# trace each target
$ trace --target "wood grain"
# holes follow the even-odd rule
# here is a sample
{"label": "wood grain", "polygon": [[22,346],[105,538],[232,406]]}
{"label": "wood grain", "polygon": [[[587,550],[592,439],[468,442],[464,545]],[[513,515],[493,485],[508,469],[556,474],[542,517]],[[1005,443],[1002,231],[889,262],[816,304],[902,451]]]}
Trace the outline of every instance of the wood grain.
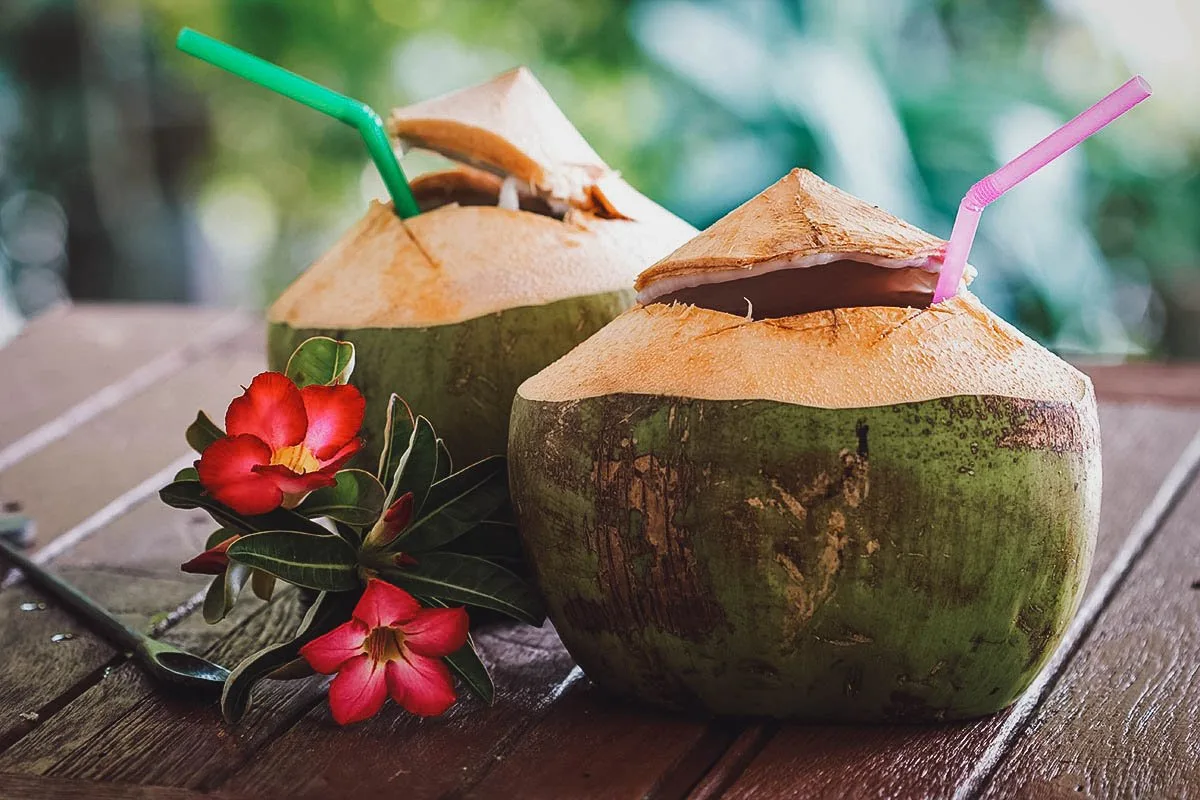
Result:
{"label": "wood grain", "polygon": [[[261,356],[245,354],[236,343],[218,347],[216,353],[182,372],[172,375],[13,465],[0,473],[0,498],[21,503],[24,512],[36,520],[39,550],[133,487],[188,453],[182,434],[199,405],[220,414],[241,385],[261,364]],[[147,497],[154,487],[145,487]]]}
{"label": "wood grain", "polygon": [[[40,774],[98,781],[203,788],[205,781],[243,762],[277,732],[309,708],[317,686],[304,693],[302,684],[292,683],[255,705],[239,729],[230,731],[220,719],[216,695],[178,694],[148,680],[134,664],[125,664],[80,694],[61,711],[0,758],[0,771]],[[251,598],[238,605],[234,620],[210,627],[196,614],[163,638],[204,654],[220,663],[232,665],[269,642],[286,639],[300,620],[292,592],[288,591],[267,606]]]}
{"label": "wood grain", "polygon": [[[975,766],[1001,728],[1007,711],[977,722],[936,727],[786,726],[774,737],[727,792],[731,798],[844,797],[875,798],[912,797],[950,797]],[[1107,567],[1161,483],[1200,425],[1200,413],[1194,410],[1156,406],[1115,404],[1101,406],[1101,426],[1106,470],[1100,532],[1092,572],[1093,579]]]}
{"label": "wood grain", "polygon": [[[610,698],[585,679],[573,684],[538,723],[463,796],[477,800],[500,797],[523,798],[570,798],[649,797],[662,796],[680,796],[663,785],[667,780],[686,789],[701,776],[733,737],[726,735],[707,736],[711,727],[704,722],[660,713]],[[702,756],[710,737],[718,746],[717,753]],[[694,752],[702,753],[699,759],[688,758]]]}
{"label": "wood grain", "polygon": [[206,794],[167,787],[137,786],[122,784],[98,784],[94,782],[56,779],[22,775],[0,774],[0,800],[238,800],[232,796]]}
{"label": "wood grain", "polygon": [[489,708],[472,698],[464,698],[442,718],[418,719],[389,703],[375,719],[344,729],[333,723],[322,695],[313,696],[314,708],[240,771],[218,785],[222,791],[253,796],[275,793],[302,798],[324,798],[332,795],[374,797],[398,794],[411,799],[440,797],[476,782],[497,761],[503,761],[515,741],[542,715],[557,696],[556,691],[572,673],[573,664],[550,626],[540,629],[500,626],[478,635],[477,642],[498,686],[496,703]]}
{"label": "wood grain", "polygon": [[1104,798],[1180,798],[1200,796],[1200,625],[1200,588],[1200,484],[1195,484],[1135,566],[1126,582],[1097,621],[1087,643],[1062,676],[1026,732],[1013,747],[983,796],[990,798],[1065,797]]}
{"label": "wood grain", "polygon": [[98,414],[202,357],[206,348],[215,346],[252,327],[260,327],[246,314],[220,310],[163,306],[67,306],[58,308],[34,320],[16,339],[0,350],[0,374],[5,375],[0,413],[0,470]]}

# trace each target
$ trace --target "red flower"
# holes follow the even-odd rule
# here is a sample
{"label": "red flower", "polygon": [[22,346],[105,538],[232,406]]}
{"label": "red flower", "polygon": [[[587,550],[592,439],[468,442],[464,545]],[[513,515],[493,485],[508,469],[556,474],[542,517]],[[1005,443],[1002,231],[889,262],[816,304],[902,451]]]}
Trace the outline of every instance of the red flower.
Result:
{"label": "red flower", "polygon": [[220,575],[225,572],[229,564],[229,559],[226,552],[231,544],[241,537],[236,534],[210,548],[181,565],[181,571],[196,574]]}
{"label": "red flower", "polygon": [[357,436],[363,420],[365,401],[357,389],[349,385],[325,386],[313,385],[300,389],[282,373],[267,372],[256,376],[247,390],[230,404],[225,419],[227,435],[205,449],[196,465],[201,483],[216,499],[241,514],[264,514],[281,506],[294,507],[312,490],[335,484],[334,473],[360,449],[363,443]]}
{"label": "red flower", "polygon": [[411,521],[415,502],[413,493],[409,491],[393,502],[368,533],[364,540],[364,546],[369,549],[380,549],[390,544],[407,528]]}
{"label": "red flower", "polygon": [[328,690],[333,718],[342,725],[365,720],[378,712],[389,693],[396,703],[412,713],[422,716],[436,716],[448,709],[456,698],[450,673],[441,658],[461,648],[467,641],[468,619],[465,609],[425,609],[407,592],[378,579],[371,579],[353,612],[351,620],[301,648],[300,653],[316,671],[326,674],[337,673]]}

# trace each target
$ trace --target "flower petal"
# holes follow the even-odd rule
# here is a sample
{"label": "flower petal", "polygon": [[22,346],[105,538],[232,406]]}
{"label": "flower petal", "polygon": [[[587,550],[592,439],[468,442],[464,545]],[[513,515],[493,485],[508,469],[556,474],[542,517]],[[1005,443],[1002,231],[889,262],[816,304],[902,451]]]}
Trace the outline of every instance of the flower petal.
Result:
{"label": "flower petal", "polygon": [[282,501],[282,493],[271,480],[256,473],[253,468],[268,464],[271,458],[270,447],[253,435],[241,434],[220,439],[208,446],[196,464],[199,479],[204,488],[219,501],[242,514],[253,515],[266,513],[278,507]]}
{"label": "flower petal", "polygon": [[369,581],[366,589],[353,611],[353,618],[363,624],[369,629],[380,627],[392,627],[399,623],[409,621],[421,611],[421,606],[409,593],[384,581],[374,578]]}
{"label": "flower petal", "polygon": [[331,474],[337,471],[348,461],[362,448],[364,443],[361,438],[354,438],[340,449],[331,457],[326,460],[318,459],[321,466],[321,471],[326,472]]}
{"label": "flower petal", "polygon": [[387,687],[393,700],[411,713],[421,716],[436,716],[442,714],[454,703],[456,696],[452,680],[447,666],[439,659],[428,658],[414,653],[406,653],[405,658],[387,662],[386,673]]}
{"label": "flower petal", "polygon": [[307,417],[308,427],[304,442],[317,458],[324,460],[336,453],[357,436],[362,425],[365,408],[365,400],[357,388],[348,384],[332,386],[313,385],[304,387],[300,392]]}
{"label": "flower petal", "polygon": [[329,687],[329,699],[333,717],[338,724],[346,725],[373,717],[381,708],[387,696],[387,689],[385,663],[372,661],[365,653],[351,659],[342,665]]}
{"label": "flower petal", "polygon": [[263,465],[254,467],[254,472],[271,480],[285,495],[302,495],[323,487],[336,485],[336,480],[332,475],[322,471],[306,473],[297,473],[282,465]]}
{"label": "flower petal", "polygon": [[307,427],[305,407],[300,391],[291,380],[281,373],[273,372],[264,372],[255,377],[249,387],[242,395],[231,402],[226,414],[226,430],[228,435],[251,434],[262,440],[274,451],[300,443],[304,439]]}
{"label": "flower petal", "polygon": [[342,664],[359,655],[364,653],[363,644],[369,632],[367,628],[355,620],[351,620],[301,647],[300,654],[316,671],[325,674],[335,673]]}
{"label": "flower petal", "polygon": [[449,655],[456,651],[466,643],[469,623],[465,608],[448,608],[423,609],[410,621],[399,626],[404,635],[404,646],[423,656],[438,657]]}
{"label": "flower petal", "polygon": [[230,545],[241,536],[236,534],[208,549],[181,565],[181,570],[188,573],[199,574],[219,575],[224,573],[229,564],[229,559],[226,552]]}

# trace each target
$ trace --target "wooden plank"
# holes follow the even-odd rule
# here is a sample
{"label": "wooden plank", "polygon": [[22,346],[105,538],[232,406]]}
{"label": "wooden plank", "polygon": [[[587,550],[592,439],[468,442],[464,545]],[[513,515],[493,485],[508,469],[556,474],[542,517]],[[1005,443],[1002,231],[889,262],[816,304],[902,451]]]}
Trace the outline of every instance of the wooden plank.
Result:
{"label": "wooden plank", "polygon": [[1200,364],[1161,364],[1139,363],[1113,365],[1091,364],[1082,363],[1076,365],[1092,378],[1098,397],[1102,400],[1128,402],[1154,402],[1163,404],[1200,405]]}
{"label": "wooden plank", "polygon": [[736,737],[736,727],[709,724],[684,717],[659,713],[636,705],[616,702],[588,681],[582,679],[570,687],[542,720],[527,733],[510,753],[495,762],[485,776],[462,796],[469,798],[540,798],[679,797],[697,781]]}
{"label": "wooden plank", "polygon": [[244,313],[221,310],[164,306],[84,306],[63,306],[34,320],[17,338],[0,350],[0,374],[5,375],[0,406],[0,469],[6,468],[74,428],[203,356],[204,351],[258,324]]}
{"label": "wooden plank", "polygon": [[989,798],[1018,798],[1052,796],[1091,798],[1180,798],[1200,794],[1200,731],[1195,714],[1200,707],[1200,559],[1200,484],[1196,483],[1149,546],[1100,617],[1086,641],[1023,736],[1018,739],[983,795]]}
{"label": "wooden plank", "polygon": [[[926,728],[886,726],[868,727],[836,726],[785,726],[767,745],[729,790],[729,798],[840,797],[848,793],[868,797],[951,797],[960,783],[966,781],[1002,729],[1008,711],[977,722]],[[1200,412],[1192,409],[1117,404],[1101,406],[1101,425],[1106,469],[1100,533],[1088,590],[1109,565],[1200,425]]]}
{"label": "wooden plank", "polygon": [[[158,487],[170,479],[170,462],[187,463],[182,433],[199,403],[215,410],[223,407],[245,379],[256,371],[262,357],[238,352],[238,341],[219,347],[218,352],[160,383],[0,473],[0,495],[21,501],[39,525],[39,559],[64,552],[69,545],[101,532],[109,563],[136,570],[140,552],[156,553],[164,537],[173,535],[177,549],[170,570],[142,569],[138,581],[96,570],[94,561],[85,572],[71,575],[110,606],[146,616],[178,606],[203,586],[203,579],[180,576],[177,562],[195,550],[212,525],[181,524],[198,517],[164,508],[156,501],[124,522],[120,517],[154,495]],[[0,715],[0,749],[15,740],[59,708],[81,686],[93,681],[119,655],[50,603],[45,611],[21,611],[45,600],[28,587],[19,585],[0,592],[0,652],[10,654],[0,675],[0,706],[15,713]],[[55,634],[71,633],[73,638],[54,640]]]}
{"label": "wooden plank", "polygon": [[94,782],[57,779],[26,775],[0,774],[0,800],[113,800],[236,800],[232,796],[206,794],[167,787],[139,786],[124,784],[98,784]]}
{"label": "wooden plank", "polygon": [[482,654],[492,670],[497,687],[496,704],[488,708],[472,698],[464,698],[443,717],[421,720],[390,704],[371,721],[341,729],[333,723],[323,697],[315,697],[316,707],[228,779],[204,787],[250,796],[277,795],[373,797],[398,793],[408,798],[436,798],[475,784],[496,761],[504,761],[514,742],[550,707],[564,688],[576,680],[572,663],[552,629],[499,626],[476,637]]}
{"label": "wooden plank", "polygon": [[[40,551],[65,533],[70,541],[87,536],[89,516],[111,505],[114,513],[153,493],[157,486],[141,484],[165,469],[187,457],[183,433],[200,404],[219,414],[245,381],[260,368],[262,358],[254,352],[262,346],[257,336],[248,334],[216,348],[216,352],[182,372],[166,378],[0,472],[0,498],[21,503],[23,510],[35,520],[39,534],[37,546]],[[64,545],[60,544],[50,550],[54,553]]]}
{"label": "wooden plank", "polygon": [[[265,702],[256,703],[242,727],[232,733],[220,721],[216,695],[205,697],[190,693],[179,694],[150,681],[135,665],[127,662],[79,694],[59,712],[0,757],[0,772],[34,774],[93,781],[203,788],[204,781],[243,762],[276,731],[288,725],[311,706],[319,680],[302,692],[303,685],[291,684]],[[181,625],[170,630],[164,638],[225,664],[233,664],[269,642],[286,638],[300,619],[293,592],[289,591],[268,604],[248,598],[238,605],[232,619],[211,627],[197,615],[191,615]]]}

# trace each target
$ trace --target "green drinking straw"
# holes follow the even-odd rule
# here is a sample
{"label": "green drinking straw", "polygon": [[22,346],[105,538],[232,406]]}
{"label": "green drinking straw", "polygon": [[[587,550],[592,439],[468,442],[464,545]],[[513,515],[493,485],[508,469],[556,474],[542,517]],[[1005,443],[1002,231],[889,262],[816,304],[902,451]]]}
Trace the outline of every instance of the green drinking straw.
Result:
{"label": "green drinking straw", "polygon": [[405,219],[418,215],[419,209],[378,114],[363,102],[355,100],[219,40],[185,27],[177,36],[177,48],[184,52],[324,113],[353,127],[359,131],[392,199],[396,213]]}

